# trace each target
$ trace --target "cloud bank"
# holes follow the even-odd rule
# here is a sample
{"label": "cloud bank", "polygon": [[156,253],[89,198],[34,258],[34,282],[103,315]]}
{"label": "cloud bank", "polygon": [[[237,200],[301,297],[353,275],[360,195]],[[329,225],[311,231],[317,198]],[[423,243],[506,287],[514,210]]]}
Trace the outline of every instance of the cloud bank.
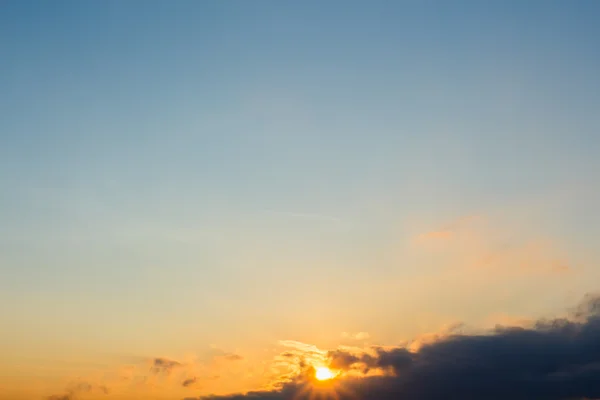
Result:
{"label": "cloud bank", "polygon": [[570,317],[538,321],[531,328],[517,327],[497,327],[490,334],[451,334],[413,350],[404,347],[390,348],[376,348],[360,353],[340,349],[326,354],[330,367],[341,370],[341,377],[325,386],[311,381],[306,371],[274,389],[226,396],[208,396],[200,399],[221,400],[285,400],[289,399],[334,398],[341,400],[389,400],[393,399],[414,400],[444,400],[450,398],[465,400],[563,400],[600,398],[600,296],[587,296]]}

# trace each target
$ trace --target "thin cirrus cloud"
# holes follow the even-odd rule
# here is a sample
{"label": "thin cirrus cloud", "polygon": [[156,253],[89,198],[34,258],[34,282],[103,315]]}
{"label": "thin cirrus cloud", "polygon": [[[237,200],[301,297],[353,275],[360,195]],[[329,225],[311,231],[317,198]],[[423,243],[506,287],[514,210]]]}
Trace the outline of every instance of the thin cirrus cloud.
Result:
{"label": "thin cirrus cloud", "polygon": [[426,232],[417,236],[418,241],[437,240],[447,240],[453,238],[457,233],[461,229],[468,227],[468,225],[478,220],[481,220],[483,217],[479,215],[468,215],[459,218],[452,222],[444,226],[439,229]]}
{"label": "thin cirrus cloud", "polygon": [[361,340],[366,340],[370,338],[370,334],[367,332],[358,332],[354,333],[344,332],[342,334],[342,338],[347,339],[360,341]]}
{"label": "thin cirrus cloud", "polygon": [[240,361],[244,359],[244,357],[238,354],[232,353],[228,353],[221,357],[228,361]]}
{"label": "thin cirrus cloud", "polygon": [[[600,296],[588,295],[569,318],[557,318],[538,321],[528,328],[517,326],[496,327],[490,334],[451,334],[424,344],[417,350],[401,347],[390,348],[376,347],[360,353],[339,350],[328,352],[327,357],[330,367],[340,370],[343,375],[332,384],[337,389],[337,400],[405,399],[438,400],[449,398],[502,400],[511,399],[562,400],[600,397]],[[264,400],[307,399],[315,394],[306,391],[307,375],[300,374],[274,389],[232,395],[201,397],[210,400]],[[372,370],[380,373],[368,375]]]}
{"label": "thin cirrus cloud", "polygon": [[313,364],[318,363],[323,363],[326,357],[326,352],[318,348],[317,346],[293,340],[281,340],[278,344],[289,349],[279,356],[287,359],[292,358]]}
{"label": "thin cirrus cloud", "polygon": [[215,346],[211,346],[211,350],[210,350],[208,355],[212,360],[239,361],[244,360],[244,357],[236,353],[226,351]]}
{"label": "thin cirrus cloud", "polygon": [[515,221],[489,220],[477,215],[463,217],[439,229],[423,233],[416,236],[416,242],[421,250],[440,256],[440,265],[462,268],[466,268],[474,272],[478,271],[488,273],[492,272],[497,275],[558,274],[569,274],[577,271],[577,267],[569,261],[566,253],[557,242],[551,238],[538,235],[532,235],[521,231],[518,227],[507,225],[513,223],[519,224]]}

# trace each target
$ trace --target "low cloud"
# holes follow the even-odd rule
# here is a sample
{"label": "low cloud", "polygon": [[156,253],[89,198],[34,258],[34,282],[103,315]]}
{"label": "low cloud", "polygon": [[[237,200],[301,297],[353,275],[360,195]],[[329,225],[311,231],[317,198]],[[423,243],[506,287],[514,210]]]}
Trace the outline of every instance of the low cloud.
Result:
{"label": "low cloud", "polygon": [[186,379],[182,382],[182,386],[185,387],[189,387],[194,386],[197,382],[197,378],[195,377]]}
{"label": "low cloud", "polygon": [[109,390],[106,386],[102,385],[95,385],[88,382],[82,381],[76,381],[78,382],[73,382],[67,386],[64,393],[51,395],[46,397],[46,400],[75,400],[79,399],[81,394],[90,393],[92,392],[106,395],[109,394]]}
{"label": "low cloud", "polygon": [[232,361],[239,361],[244,359],[244,357],[240,355],[232,353],[228,353],[221,358],[224,358],[225,360]]}
{"label": "low cloud", "polygon": [[[486,399],[491,400],[562,400],[600,398],[600,300],[599,296],[588,296],[568,317],[536,321],[531,327],[501,326],[486,334],[464,334],[452,331],[431,341],[426,341],[416,350],[407,347],[385,348],[372,348],[360,353],[340,349],[326,354],[330,367],[340,370],[341,375],[330,384],[322,386],[311,381],[305,369],[295,377],[273,389],[233,395],[203,397],[212,400],[272,400],[326,398],[335,390],[338,400],[389,400],[393,399],[420,400],[439,400],[449,398],[468,400]],[[372,371],[379,371],[374,375],[367,375]],[[308,350],[308,345],[298,346]]]}
{"label": "low cloud", "polygon": [[151,362],[151,366],[150,371],[154,374],[161,374],[170,375],[173,370],[184,365],[177,361],[164,358],[154,358]]}

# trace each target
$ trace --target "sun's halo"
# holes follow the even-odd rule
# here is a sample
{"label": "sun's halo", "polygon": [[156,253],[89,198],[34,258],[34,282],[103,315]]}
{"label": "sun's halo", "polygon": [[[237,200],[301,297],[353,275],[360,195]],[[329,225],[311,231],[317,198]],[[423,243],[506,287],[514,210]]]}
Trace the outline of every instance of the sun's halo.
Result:
{"label": "sun's halo", "polygon": [[334,374],[329,368],[325,367],[317,367],[315,371],[315,378],[320,381],[323,381],[331,379],[334,377]]}

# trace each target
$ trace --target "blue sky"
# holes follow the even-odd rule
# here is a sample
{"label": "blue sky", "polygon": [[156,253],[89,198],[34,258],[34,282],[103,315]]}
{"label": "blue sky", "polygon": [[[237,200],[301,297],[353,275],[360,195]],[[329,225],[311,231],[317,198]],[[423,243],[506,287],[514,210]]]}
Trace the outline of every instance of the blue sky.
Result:
{"label": "blue sky", "polygon": [[[407,335],[418,333],[422,326],[399,327],[379,319],[371,310],[396,306],[418,312],[475,320],[505,307],[517,313],[527,295],[533,300],[526,312],[558,306],[551,294],[587,291],[596,277],[599,187],[600,107],[600,3],[593,1],[460,1],[148,2],[8,1],[0,5],[0,270],[0,316],[14,328],[0,335],[40,344],[41,337],[58,347],[66,329],[77,334],[82,345],[108,351],[189,351],[221,340],[234,347],[234,342],[288,339],[297,329],[304,338],[329,343],[334,332],[361,330],[369,323],[387,341],[396,329]],[[582,273],[567,287],[558,282],[532,293],[535,278],[509,301],[504,296],[481,302],[480,310],[463,310],[492,284],[486,281],[463,300],[454,299],[452,286],[442,298],[424,296],[408,301],[401,282],[423,279],[423,288],[436,288],[437,265],[461,252],[427,255],[412,248],[413,239],[473,214],[489,218],[485,249],[548,238]],[[242,324],[256,327],[243,340],[233,331]],[[324,326],[320,334],[302,331],[308,323]],[[175,344],[168,329],[189,332]],[[440,316],[423,321],[424,329],[444,321]],[[140,334],[164,319],[153,334]],[[109,332],[98,329],[106,324],[117,327]]]}

